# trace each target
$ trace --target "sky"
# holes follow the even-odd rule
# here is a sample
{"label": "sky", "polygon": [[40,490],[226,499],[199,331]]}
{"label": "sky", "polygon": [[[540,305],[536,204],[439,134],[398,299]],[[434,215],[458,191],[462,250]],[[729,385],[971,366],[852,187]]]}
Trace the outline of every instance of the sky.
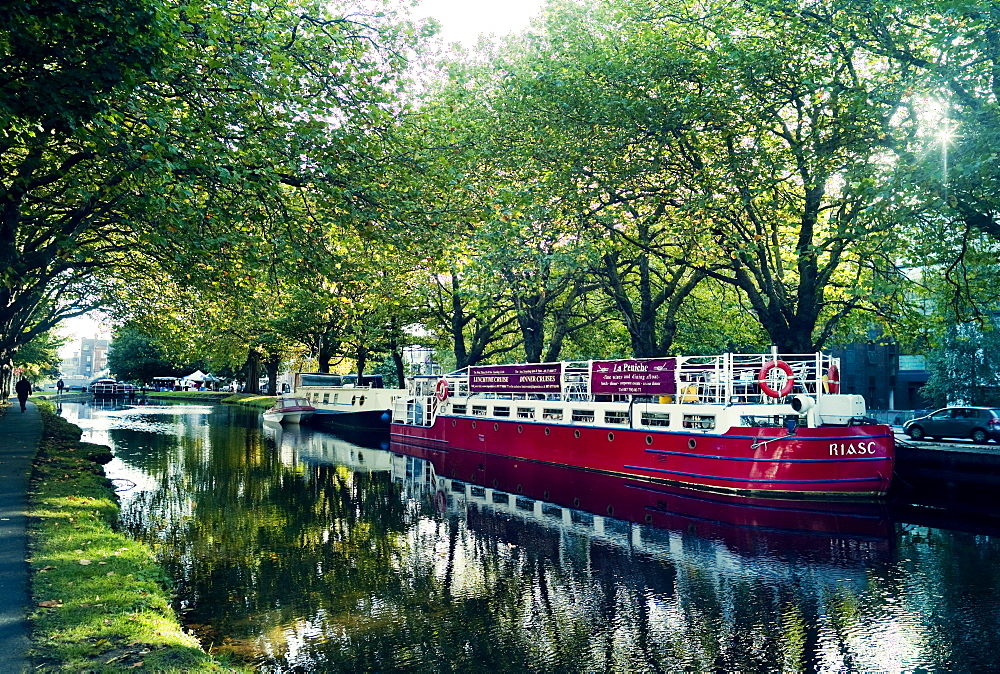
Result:
{"label": "sky", "polygon": [[[540,13],[543,0],[505,0],[501,2],[490,0],[422,0],[414,10],[413,17],[434,17],[441,25],[441,37],[445,43],[459,42],[468,47],[473,47],[482,33],[490,33],[500,36],[526,28],[532,18]],[[110,329],[93,316],[84,316],[66,321],[57,331],[61,335],[71,336],[76,343],[81,338],[110,337]],[[71,350],[72,343],[64,349]]]}
{"label": "sky", "polygon": [[497,35],[504,35],[527,27],[531,18],[539,14],[543,0],[506,0],[499,2],[492,0],[421,0],[420,5],[414,9],[414,17],[430,16],[438,20],[442,27],[441,36],[446,43],[459,42],[468,47],[473,46],[481,33],[493,33]]}

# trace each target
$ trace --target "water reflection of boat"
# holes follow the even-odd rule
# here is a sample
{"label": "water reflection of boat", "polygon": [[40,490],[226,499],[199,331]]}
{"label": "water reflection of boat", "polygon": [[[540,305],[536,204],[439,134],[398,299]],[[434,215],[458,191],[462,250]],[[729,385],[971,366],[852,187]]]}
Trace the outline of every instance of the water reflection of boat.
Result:
{"label": "water reflection of boat", "polygon": [[306,464],[332,464],[345,466],[355,471],[372,472],[392,470],[391,455],[386,449],[360,445],[352,442],[339,435],[296,425],[284,426],[275,422],[266,421],[264,425],[266,435],[273,439],[281,457],[281,462],[287,465]]}
{"label": "water reflection of boat", "polygon": [[432,494],[439,509],[445,506],[461,509],[492,509],[551,524],[570,523],[600,532],[613,529],[628,531],[630,536],[640,535],[628,523],[681,532],[723,541],[732,550],[749,553],[777,550],[820,556],[828,560],[844,555],[881,556],[890,550],[894,526],[884,506],[876,503],[797,501],[716,494],[576,469],[536,464],[462,450],[400,454],[394,442],[394,478]]}
{"label": "water reflection of boat", "polygon": [[114,397],[95,397],[90,403],[91,409],[95,410],[110,411],[118,411],[128,409],[134,406],[132,401]]}

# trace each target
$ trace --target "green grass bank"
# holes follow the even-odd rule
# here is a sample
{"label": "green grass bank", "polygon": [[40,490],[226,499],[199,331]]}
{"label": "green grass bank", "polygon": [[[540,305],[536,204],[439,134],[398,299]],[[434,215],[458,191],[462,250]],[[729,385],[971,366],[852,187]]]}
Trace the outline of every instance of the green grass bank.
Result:
{"label": "green grass bank", "polygon": [[113,484],[105,477],[101,462],[111,458],[108,447],[81,442],[81,429],[58,416],[50,404],[38,400],[43,428],[34,466],[29,495],[29,561],[32,573],[31,596],[32,647],[29,654],[37,672],[119,672],[127,669],[162,672],[248,672],[253,670],[214,659],[183,629],[171,607],[171,583],[149,547],[117,531],[119,507]]}

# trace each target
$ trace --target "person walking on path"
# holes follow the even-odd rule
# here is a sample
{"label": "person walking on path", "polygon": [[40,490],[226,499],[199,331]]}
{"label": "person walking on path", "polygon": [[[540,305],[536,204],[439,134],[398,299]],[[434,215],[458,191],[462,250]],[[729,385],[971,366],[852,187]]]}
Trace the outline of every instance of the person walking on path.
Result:
{"label": "person walking on path", "polygon": [[20,380],[16,383],[15,388],[22,413],[26,412],[26,406],[27,400],[32,391],[32,387],[26,377],[22,376]]}
{"label": "person walking on path", "polygon": [[61,396],[62,393],[64,389],[64,381],[60,378],[57,383],[57,394]]}

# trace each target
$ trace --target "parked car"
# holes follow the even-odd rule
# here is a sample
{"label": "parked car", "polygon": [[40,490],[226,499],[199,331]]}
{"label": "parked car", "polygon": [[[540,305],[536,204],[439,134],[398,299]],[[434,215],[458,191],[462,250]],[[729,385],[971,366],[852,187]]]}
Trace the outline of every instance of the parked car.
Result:
{"label": "parked car", "polygon": [[948,437],[953,438],[969,438],[978,443],[984,443],[991,439],[1000,441],[1000,409],[981,407],[959,406],[950,406],[908,421],[903,426],[904,432],[914,440],[920,440],[926,437],[937,439]]}

